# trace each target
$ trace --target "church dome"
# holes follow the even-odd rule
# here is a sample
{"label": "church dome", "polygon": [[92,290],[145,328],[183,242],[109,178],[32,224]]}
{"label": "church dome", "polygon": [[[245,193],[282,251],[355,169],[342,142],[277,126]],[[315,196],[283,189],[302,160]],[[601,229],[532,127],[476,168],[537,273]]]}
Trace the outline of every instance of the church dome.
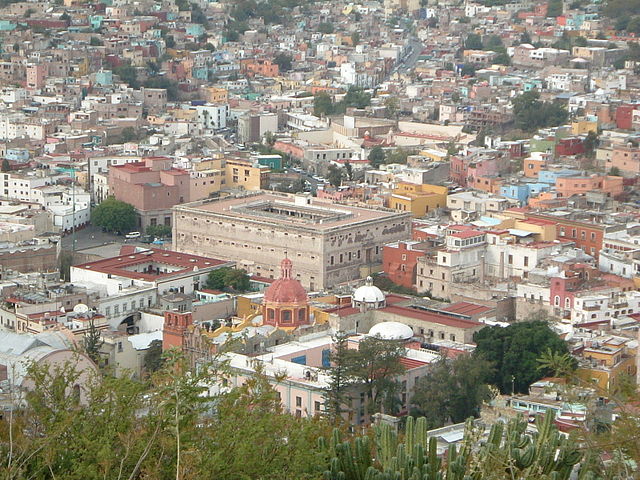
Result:
{"label": "church dome", "polygon": [[286,258],[281,261],[281,277],[275,281],[264,291],[264,303],[292,303],[299,304],[308,302],[308,297],[306,291],[298,280],[292,277],[292,263],[290,259]]}
{"label": "church dome", "polygon": [[385,301],[385,296],[383,292],[377,287],[373,284],[373,280],[371,276],[367,277],[365,285],[362,286],[356,289],[353,295],[353,300],[358,303],[373,304],[378,304]]}
{"label": "church dome", "polygon": [[384,322],[374,325],[369,331],[368,335],[374,337],[378,337],[385,340],[410,340],[413,336],[412,328],[399,322],[390,321],[388,322]]}

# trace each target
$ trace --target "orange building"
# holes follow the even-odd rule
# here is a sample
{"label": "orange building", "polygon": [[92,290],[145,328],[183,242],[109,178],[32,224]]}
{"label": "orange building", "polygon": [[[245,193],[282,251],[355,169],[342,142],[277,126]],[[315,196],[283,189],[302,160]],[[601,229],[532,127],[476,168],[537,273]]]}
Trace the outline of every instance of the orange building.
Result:
{"label": "orange building", "polygon": [[163,343],[162,347],[163,351],[173,348],[177,348],[181,349],[183,344],[183,335],[186,329],[193,324],[192,314],[188,312],[183,313],[170,311],[166,311],[164,314],[163,339]]}
{"label": "orange building", "polygon": [[608,171],[613,167],[618,168],[620,172],[630,174],[640,174],[640,148],[638,147],[623,145],[614,146],[612,150],[610,159],[606,162],[606,167]]}
{"label": "orange building", "polygon": [[260,75],[267,77],[275,77],[279,76],[279,66],[269,60],[263,59],[242,59],[240,62],[240,71],[250,76]]}
{"label": "orange building", "polygon": [[484,191],[488,193],[496,194],[500,194],[500,188],[504,180],[500,177],[492,176],[478,176],[473,179],[473,183],[471,186],[475,189]]}
{"label": "orange building", "polygon": [[614,176],[601,176],[593,175],[589,177],[559,177],[556,181],[556,190],[559,197],[570,197],[574,195],[581,195],[591,191],[601,191],[607,193],[612,197],[616,197],[623,193],[624,188],[623,183],[623,178]]}

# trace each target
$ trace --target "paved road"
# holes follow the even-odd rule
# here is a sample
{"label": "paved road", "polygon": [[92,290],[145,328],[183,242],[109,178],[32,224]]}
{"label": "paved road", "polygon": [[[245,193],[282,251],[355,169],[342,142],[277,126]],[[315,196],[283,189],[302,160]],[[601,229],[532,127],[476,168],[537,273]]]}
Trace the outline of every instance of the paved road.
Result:
{"label": "paved road", "polygon": [[421,54],[424,47],[422,43],[418,39],[414,38],[409,38],[409,44],[412,48],[411,53],[403,60],[400,63],[396,69],[403,73],[407,72],[414,67],[418,60],[418,59]]}
{"label": "paved road", "polygon": [[[132,244],[141,247],[149,247],[149,244],[144,244],[138,241],[128,240],[123,236],[119,236],[112,233],[103,233],[100,227],[89,226],[81,230],[76,231],[75,238],[76,250],[81,250],[116,243],[123,244]],[[62,238],[62,248],[66,250],[71,250],[73,236],[70,234]],[[164,248],[170,248],[170,240],[165,244]],[[160,245],[153,245],[157,247]]]}

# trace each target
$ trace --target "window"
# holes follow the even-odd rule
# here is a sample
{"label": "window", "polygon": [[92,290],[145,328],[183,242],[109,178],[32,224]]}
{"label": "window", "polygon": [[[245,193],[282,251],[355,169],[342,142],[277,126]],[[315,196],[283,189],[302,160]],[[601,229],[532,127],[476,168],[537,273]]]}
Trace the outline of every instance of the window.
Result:
{"label": "window", "polygon": [[529,263],[529,260],[527,256],[525,256],[524,259],[524,266],[527,267],[528,267]]}
{"label": "window", "polygon": [[554,298],[554,306],[559,306],[560,304],[560,298],[557,294]]}
{"label": "window", "polygon": [[572,229],[572,238],[577,238],[577,231],[576,229]]}
{"label": "window", "polygon": [[298,396],[296,396],[296,407],[301,407],[302,405],[302,397]]}
{"label": "window", "polygon": [[321,408],[321,402],[317,401],[315,401],[314,404],[314,411],[316,412],[320,412]]}
{"label": "window", "polygon": [[508,255],[508,264],[511,265],[513,264],[513,255],[509,254],[511,255]]}

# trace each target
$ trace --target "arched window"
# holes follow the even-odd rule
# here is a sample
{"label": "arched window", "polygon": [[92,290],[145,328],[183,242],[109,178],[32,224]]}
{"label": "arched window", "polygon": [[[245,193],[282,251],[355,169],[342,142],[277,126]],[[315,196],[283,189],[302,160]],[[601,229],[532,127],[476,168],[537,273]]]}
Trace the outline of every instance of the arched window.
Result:
{"label": "arched window", "polygon": [[559,306],[560,304],[560,298],[557,294],[554,299],[554,304],[555,306]]}
{"label": "arched window", "polygon": [[570,308],[570,299],[571,298],[567,297],[565,299],[565,307],[566,309]]}

